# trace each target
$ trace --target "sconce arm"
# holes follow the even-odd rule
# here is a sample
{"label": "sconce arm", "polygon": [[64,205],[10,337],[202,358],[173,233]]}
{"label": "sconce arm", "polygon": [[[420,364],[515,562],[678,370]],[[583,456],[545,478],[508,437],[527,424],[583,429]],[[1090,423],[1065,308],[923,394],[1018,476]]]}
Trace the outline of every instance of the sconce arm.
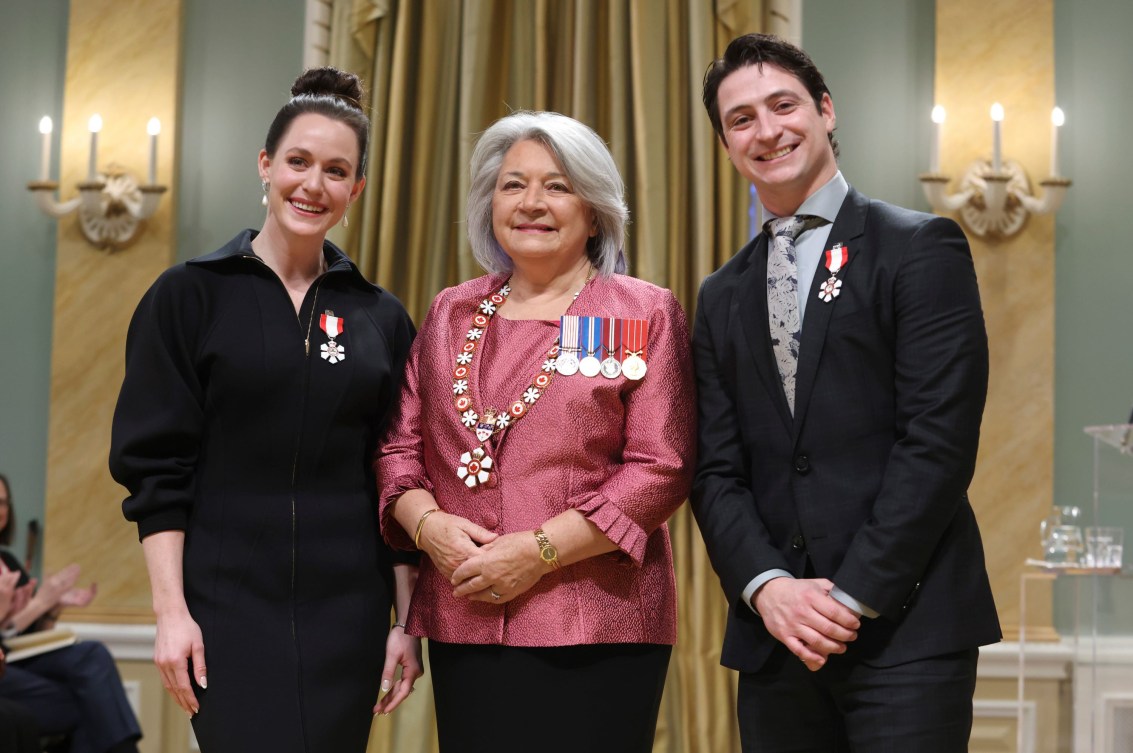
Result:
{"label": "sconce arm", "polygon": [[1044,189],[1043,196],[1037,197],[1013,192],[1024,208],[1032,214],[1046,214],[1057,212],[1064,200],[1068,190],[1072,183],[1070,179],[1058,177],[1052,177],[1040,182]]}
{"label": "sconce arm", "polygon": [[970,189],[951,195],[947,194],[946,188],[950,178],[941,174],[927,173],[919,176],[926,199],[936,212],[940,213],[955,211],[964,205],[971,199],[975,192]]}
{"label": "sconce arm", "polygon": [[28,182],[28,190],[33,192],[38,207],[46,214],[55,218],[60,218],[76,210],[82,202],[81,198],[77,197],[65,202],[60,203],[55,201],[55,193],[58,188],[58,183],[51,181]]}

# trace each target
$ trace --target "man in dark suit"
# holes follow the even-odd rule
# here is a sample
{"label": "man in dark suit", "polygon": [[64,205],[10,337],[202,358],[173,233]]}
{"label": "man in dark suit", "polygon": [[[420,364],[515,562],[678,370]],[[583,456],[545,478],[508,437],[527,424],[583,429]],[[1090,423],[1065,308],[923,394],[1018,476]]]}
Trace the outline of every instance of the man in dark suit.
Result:
{"label": "man in dark suit", "polygon": [[702,284],[693,334],[699,393],[699,455],[692,507],[730,605],[721,663],[740,671],[738,714],[744,751],[964,752],[970,733],[978,647],[1001,639],[979,533],[966,493],[974,468],[988,373],[987,340],[968,242],[954,221],[873,201],[849,187],[838,169],[834,105],[822,76],[805,52],[771,35],[737,37],[706,72],[703,97],[715,131],[737,170],[753,183],[772,223]]}

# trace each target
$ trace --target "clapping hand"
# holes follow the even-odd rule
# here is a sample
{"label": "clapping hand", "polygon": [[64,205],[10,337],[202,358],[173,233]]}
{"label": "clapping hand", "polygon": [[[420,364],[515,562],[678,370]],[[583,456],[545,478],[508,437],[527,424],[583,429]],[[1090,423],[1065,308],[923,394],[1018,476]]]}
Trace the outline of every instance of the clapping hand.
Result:
{"label": "clapping hand", "polygon": [[77,563],[73,563],[45,578],[39,590],[39,594],[52,605],[57,604],[64,595],[73,588],[81,572],[81,567]]}
{"label": "clapping hand", "polygon": [[97,585],[93,583],[84,588],[72,588],[65,592],[59,599],[59,605],[67,607],[85,607],[92,601],[97,592]]}
{"label": "clapping hand", "polygon": [[20,575],[19,571],[7,569],[0,561],[0,623],[6,620],[10,614],[19,610],[13,607],[16,598],[17,584]]}

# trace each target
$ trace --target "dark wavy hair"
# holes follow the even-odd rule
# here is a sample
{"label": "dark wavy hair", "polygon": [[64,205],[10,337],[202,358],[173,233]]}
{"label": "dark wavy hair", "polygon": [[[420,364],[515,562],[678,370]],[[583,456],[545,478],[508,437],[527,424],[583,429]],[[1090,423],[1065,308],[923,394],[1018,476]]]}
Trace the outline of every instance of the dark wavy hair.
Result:
{"label": "dark wavy hair", "polygon": [[370,121],[362,106],[363,88],[360,79],[354,74],[330,67],[308,69],[296,79],[291,88],[292,98],[280,108],[269,128],[264,147],[269,157],[274,157],[280,141],[296,117],[303,114],[314,113],[342,122],[353,130],[357,138],[359,150],[359,159],[355,179],[364,176],[367,159]]}
{"label": "dark wavy hair", "polygon": [[[775,35],[751,33],[736,38],[730,42],[723,55],[709,65],[704,76],[702,98],[714,130],[720,140],[726,144],[718,103],[718,90],[723,80],[733,72],[751,65],[771,65],[779,68],[798,79],[804,86],[812,98],[817,109],[821,112],[822,97],[831,95],[823,76],[809,55],[800,48]],[[839,145],[834,133],[830,131],[829,138],[835,157],[839,157]]]}
{"label": "dark wavy hair", "polygon": [[0,545],[7,546],[11,544],[12,535],[16,528],[14,510],[11,499],[11,486],[6,475],[0,472],[0,484],[2,484],[7,492],[8,519],[6,525],[0,531]]}

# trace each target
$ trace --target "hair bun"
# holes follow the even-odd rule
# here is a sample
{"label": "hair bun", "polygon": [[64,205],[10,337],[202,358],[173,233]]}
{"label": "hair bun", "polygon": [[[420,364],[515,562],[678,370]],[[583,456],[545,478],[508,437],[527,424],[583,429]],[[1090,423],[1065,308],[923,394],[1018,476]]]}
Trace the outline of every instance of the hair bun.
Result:
{"label": "hair bun", "polygon": [[302,95],[317,96],[329,96],[342,100],[358,110],[363,110],[362,105],[363,90],[361,82],[357,75],[331,67],[310,68],[297,78],[291,88],[291,93],[294,98]]}

